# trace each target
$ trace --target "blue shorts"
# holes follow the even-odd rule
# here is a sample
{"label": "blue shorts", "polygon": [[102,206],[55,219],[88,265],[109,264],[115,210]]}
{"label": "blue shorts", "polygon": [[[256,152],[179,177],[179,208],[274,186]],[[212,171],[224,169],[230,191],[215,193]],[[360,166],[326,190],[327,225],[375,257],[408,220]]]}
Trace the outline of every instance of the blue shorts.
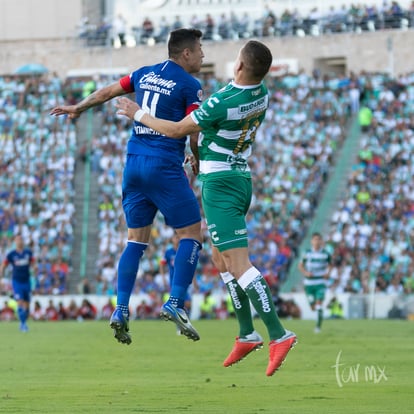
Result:
{"label": "blue shorts", "polygon": [[158,210],[163,214],[166,224],[174,228],[182,228],[201,221],[199,202],[191,188],[182,166],[160,157],[147,156],[143,155],[128,154],[123,174],[122,195],[122,203],[128,228],[139,228],[151,225]]}
{"label": "blue shorts", "polygon": [[18,301],[21,300],[28,302],[30,302],[31,290],[31,286],[30,282],[26,283],[16,282],[18,281],[12,281],[13,292],[14,294],[14,299]]}

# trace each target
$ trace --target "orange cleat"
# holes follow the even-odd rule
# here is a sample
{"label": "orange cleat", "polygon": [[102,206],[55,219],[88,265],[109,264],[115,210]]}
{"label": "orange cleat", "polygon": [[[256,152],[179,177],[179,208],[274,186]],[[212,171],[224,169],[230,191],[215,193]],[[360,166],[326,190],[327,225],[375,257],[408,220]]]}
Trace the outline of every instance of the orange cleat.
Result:
{"label": "orange cleat", "polygon": [[266,373],[267,376],[272,376],[280,367],[284,361],[290,349],[296,345],[297,341],[296,335],[292,332],[287,330],[284,336],[276,340],[271,341],[269,345],[269,361]]}
{"label": "orange cleat", "polygon": [[249,354],[253,351],[263,348],[263,340],[259,334],[254,330],[253,333],[248,335],[244,337],[237,337],[234,345],[232,350],[228,356],[223,363],[224,367],[229,367],[245,358]]}

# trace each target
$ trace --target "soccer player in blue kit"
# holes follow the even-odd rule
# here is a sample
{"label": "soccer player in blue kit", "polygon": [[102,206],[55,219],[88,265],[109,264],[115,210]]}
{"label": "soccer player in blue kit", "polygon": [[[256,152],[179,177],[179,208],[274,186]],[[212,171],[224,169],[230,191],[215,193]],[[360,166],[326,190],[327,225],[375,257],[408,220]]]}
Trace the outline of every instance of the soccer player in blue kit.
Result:
{"label": "soccer player in blue kit", "polygon": [[20,329],[23,333],[28,331],[27,320],[29,315],[30,309],[31,283],[30,276],[31,276],[30,269],[31,266],[36,267],[36,262],[31,249],[25,248],[22,236],[18,234],[14,237],[15,245],[15,249],[11,250],[7,255],[0,267],[0,275],[3,276],[8,265],[12,265],[12,285],[14,297],[18,303],[18,315],[20,322]]}
{"label": "soccer player in blue kit", "polygon": [[[166,224],[173,227],[180,240],[175,259],[173,280],[168,301],[163,305],[160,316],[177,324],[183,335],[195,341],[200,339],[199,334],[192,325],[184,307],[187,289],[192,282],[201,246],[201,223],[200,208],[196,197],[190,186],[183,167],[185,156],[186,135],[177,141],[135,122],[128,145],[122,185],[122,202],[128,228],[128,238],[127,245],[120,258],[118,266],[118,281],[117,306],[110,319],[110,326],[113,330],[115,338],[122,343],[131,344],[131,337],[129,331],[129,301],[135,282],[140,260],[149,242],[152,223],[158,210],[163,214]],[[155,116],[174,121],[179,121],[201,105],[202,91],[199,81],[191,75],[200,71],[203,57],[201,42],[202,32],[195,29],[178,29],[171,32],[168,42],[168,59],[155,65],[142,67],[115,83],[97,90],[76,105],[58,106],[51,110],[50,115],[67,115],[71,118],[76,118],[87,109],[103,103],[113,98],[134,92],[138,104]],[[197,146],[190,143],[194,156],[191,163],[194,173],[198,173],[198,157]]]}

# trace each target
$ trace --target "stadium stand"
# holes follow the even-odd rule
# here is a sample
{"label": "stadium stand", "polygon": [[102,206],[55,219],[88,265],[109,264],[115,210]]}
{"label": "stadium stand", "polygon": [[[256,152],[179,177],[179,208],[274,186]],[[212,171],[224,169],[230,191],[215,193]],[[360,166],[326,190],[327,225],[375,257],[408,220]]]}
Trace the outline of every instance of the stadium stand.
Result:
{"label": "stadium stand", "polygon": [[[237,11],[227,8],[222,3],[212,7],[204,14],[189,14],[183,17],[176,16],[168,18],[164,15],[144,16],[141,23],[128,26],[125,21],[128,42],[121,43],[118,39],[119,15],[114,18],[113,22],[104,19],[96,24],[91,24],[88,18],[82,18],[78,28],[79,37],[85,47],[113,45],[120,48],[127,43],[131,46],[143,44],[148,45],[165,42],[169,31],[175,28],[190,26],[198,28],[204,32],[204,41],[214,41],[233,40],[253,37],[318,36],[335,33],[374,32],[379,30],[400,29],[414,27],[414,3],[391,1],[373,1],[368,4],[347,2],[342,2],[340,6],[332,2],[326,2],[298,2],[294,4],[286,4],[284,10],[282,4],[272,3],[264,4],[262,12],[243,10],[243,4],[238,5]],[[199,8],[204,4],[198,3]]]}
{"label": "stadium stand", "polygon": [[[252,259],[276,293],[283,284],[291,291],[301,291],[301,281],[296,275],[295,263],[311,228],[319,223],[335,262],[329,289],[333,296],[348,293],[354,294],[409,295],[414,292],[414,200],[412,183],[414,130],[414,76],[412,72],[394,78],[382,73],[366,73],[343,75],[322,75],[316,70],[309,74],[303,72],[268,78],[271,101],[266,120],[257,135],[256,152],[252,159],[256,193],[248,219],[248,229],[252,236]],[[52,73],[44,76],[0,76],[0,258],[11,248],[12,235],[20,231],[29,243],[39,261],[39,270],[33,279],[34,294],[59,297],[64,294],[94,294],[108,299],[116,293],[116,265],[126,239],[126,229],[121,206],[121,186],[123,157],[130,126],[124,118],[117,116],[111,102],[93,113],[99,119],[99,129],[95,130],[87,147],[82,139],[92,119],[85,116],[75,123],[62,118],[51,118],[45,110],[58,102],[79,100],[88,89],[91,76],[62,79]],[[414,27],[414,2],[406,9],[393,2],[380,9],[366,5],[320,13],[316,10],[303,17],[288,10],[278,14],[269,10],[258,21],[234,15],[209,16],[211,28],[207,30],[205,19],[195,23],[214,41],[248,37],[321,36],[336,33],[389,30]],[[172,237],[172,232],[157,215],[152,245],[148,248],[142,261],[135,289],[136,294],[144,294],[146,302],[132,312],[137,317],[154,316],[166,289],[160,264]],[[92,174],[80,180],[83,186],[88,179],[94,191],[88,231],[98,240],[96,252],[84,256],[78,254],[82,203],[75,203],[81,184],[75,180],[76,167],[88,161]],[[205,228],[205,240],[191,294],[225,296],[225,290],[210,260],[211,252]],[[59,319],[100,317],[109,314],[89,303],[75,304],[56,306]],[[152,22],[153,29],[144,36],[141,29],[134,29],[136,43],[164,42],[169,23],[161,20]],[[96,28],[90,27],[81,36],[87,47],[108,46],[110,30],[107,25],[97,37]],[[208,72],[200,75],[206,97],[219,89],[225,81]],[[350,152],[342,151],[356,119],[361,123],[353,132],[358,143]],[[343,160],[350,163],[351,173],[339,183],[334,173]],[[325,188],[341,188],[341,199],[329,201],[330,210],[322,210],[329,195]],[[8,296],[12,290],[8,277],[0,282],[0,294]],[[191,178],[191,183],[199,197],[200,187],[196,179]],[[88,271],[80,271],[83,259],[89,262]],[[47,318],[41,309],[36,309],[37,319]],[[10,304],[5,303],[3,309],[6,320]],[[102,76],[96,82],[106,82],[110,79]]]}
{"label": "stadium stand", "polygon": [[46,294],[62,294],[66,292],[66,284],[71,264],[73,235],[74,194],[73,179],[76,149],[76,136],[75,125],[63,119],[54,120],[43,110],[58,100],[63,100],[60,80],[53,76],[50,80],[40,77],[0,77],[1,133],[1,160],[2,182],[0,198],[1,237],[1,258],[12,246],[12,234],[21,233],[32,249],[39,262],[39,271],[33,281],[33,289],[35,293]]}
{"label": "stadium stand", "polygon": [[413,224],[414,205],[412,179],[412,160],[414,132],[413,114],[414,94],[414,77],[412,73],[397,79],[390,79],[386,76],[377,75],[373,79],[374,85],[365,85],[364,104],[373,112],[372,124],[362,134],[357,161],[348,180],[347,190],[344,194],[332,218],[328,236],[329,243],[333,249],[336,264],[335,269],[336,279],[332,287],[335,292],[369,293],[371,282],[377,291],[384,293],[409,293],[413,267],[413,243],[414,239]]}

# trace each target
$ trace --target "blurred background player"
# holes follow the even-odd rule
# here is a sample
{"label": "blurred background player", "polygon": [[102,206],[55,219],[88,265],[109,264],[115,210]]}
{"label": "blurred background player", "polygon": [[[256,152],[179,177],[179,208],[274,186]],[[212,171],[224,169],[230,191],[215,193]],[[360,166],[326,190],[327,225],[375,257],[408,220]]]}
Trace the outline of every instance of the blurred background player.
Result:
{"label": "blurred background player", "polygon": [[324,245],[322,237],[320,233],[314,232],[311,238],[311,247],[304,252],[298,265],[299,269],[304,276],[304,287],[306,295],[312,310],[317,312],[317,321],[315,329],[315,333],[319,333],[321,330],[323,319],[323,302],[325,298],[325,294],[328,280],[331,268],[331,254],[322,246]]}
{"label": "blurred background player", "polygon": [[[173,321],[179,326],[183,334],[193,340],[199,340],[199,334],[192,325],[184,307],[184,303],[188,288],[192,281],[198,261],[199,250],[201,249],[201,220],[199,203],[191,188],[183,167],[187,135],[183,134],[179,140],[164,136],[138,122],[134,122],[131,138],[128,142],[122,187],[122,202],[128,229],[128,240],[127,245],[121,256],[118,267],[118,287],[116,308],[110,319],[110,326],[114,331],[115,338],[122,343],[131,344],[131,337],[129,331],[129,302],[136,278],[140,260],[149,242],[152,224],[158,210],[163,214],[166,224],[173,227],[180,240],[174,263],[174,275],[169,298],[162,308],[160,314],[164,319]],[[68,115],[72,118],[76,118],[85,110],[119,96],[135,93],[136,102],[155,116],[175,121],[179,121],[200,106],[202,95],[201,84],[190,74],[199,73],[204,55],[200,40],[203,32],[193,29],[179,29],[170,33],[168,44],[168,59],[152,66],[143,67],[120,79],[120,81],[96,91],[76,105],[59,106],[51,110],[51,115]],[[193,145],[195,137],[190,143],[196,161],[191,163],[194,174],[198,173],[198,160],[197,147]]]}
{"label": "blurred background player", "polygon": [[8,253],[0,266],[0,274],[3,278],[8,265],[12,266],[12,285],[14,297],[18,304],[17,312],[20,322],[20,329],[23,333],[28,331],[27,320],[29,316],[30,309],[31,287],[31,266],[35,272],[36,270],[36,262],[31,249],[24,246],[23,238],[19,233],[14,237],[15,248]]}

